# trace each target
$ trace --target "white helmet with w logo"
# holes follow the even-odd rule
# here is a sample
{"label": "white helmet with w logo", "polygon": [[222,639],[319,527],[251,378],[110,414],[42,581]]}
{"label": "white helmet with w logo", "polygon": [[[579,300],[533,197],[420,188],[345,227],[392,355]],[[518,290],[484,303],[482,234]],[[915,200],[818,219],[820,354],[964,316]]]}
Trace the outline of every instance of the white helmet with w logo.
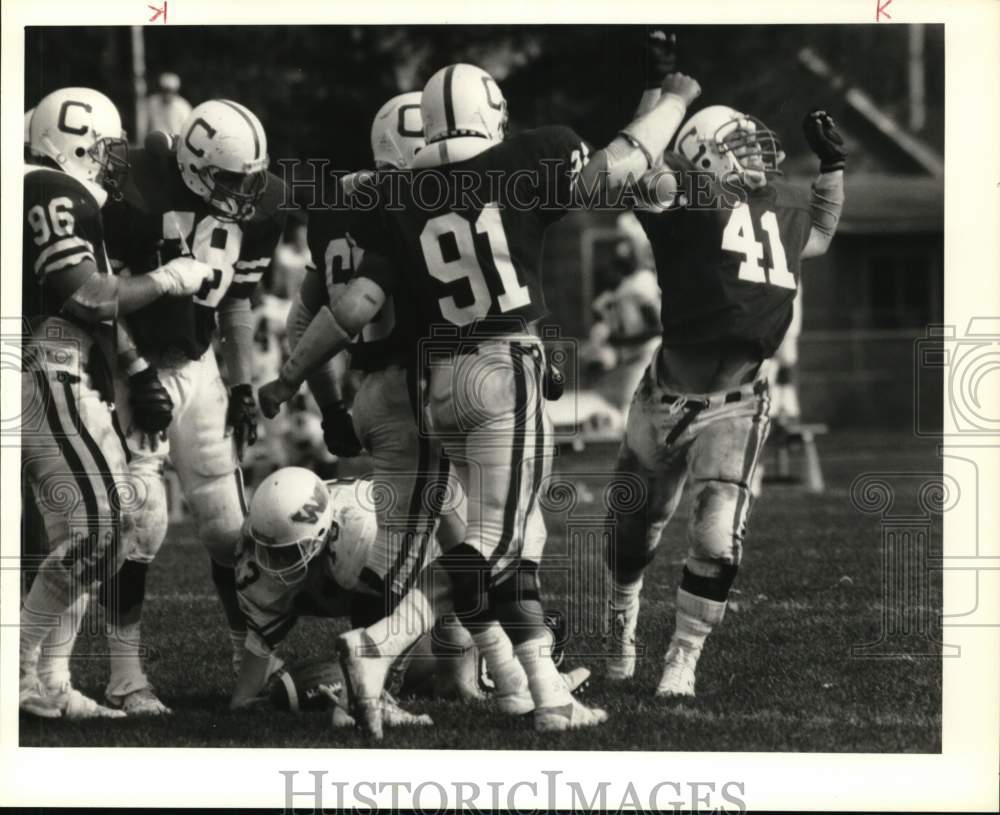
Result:
{"label": "white helmet with w logo", "polygon": [[253,557],[262,572],[287,585],[295,583],[304,578],[310,561],[321,551],[334,524],[334,509],[326,486],[316,474],[309,470],[297,467],[287,467],[278,470],[266,478],[255,491],[247,517],[248,535],[254,545]]}
{"label": "white helmet with w logo", "polygon": [[469,137],[483,138],[491,142],[500,142],[504,137],[508,117],[506,100],[492,76],[482,69],[470,64],[454,64],[441,69],[430,78],[424,88],[421,105],[425,136],[428,144],[452,138]]}
{"label": "white helmet with w logo", "polygon": [[421,108],[421,92],[417,91],[394,96],[381,107],[374,118],[371,130],[371,145],[377,170],[387,167],[405,169],[410,167],[416,154],[425,144]]}
{"label": "white helmet with w logo", "polygon": [[261,122],[248,108],[228,100],[210,100],[195,107],[182,128],[177,147],[177,162],[185,184],[208,203],[216,216],[224,220],[245,221],[253,215],[255,207],[266,186],[269,161],[266,136]]}

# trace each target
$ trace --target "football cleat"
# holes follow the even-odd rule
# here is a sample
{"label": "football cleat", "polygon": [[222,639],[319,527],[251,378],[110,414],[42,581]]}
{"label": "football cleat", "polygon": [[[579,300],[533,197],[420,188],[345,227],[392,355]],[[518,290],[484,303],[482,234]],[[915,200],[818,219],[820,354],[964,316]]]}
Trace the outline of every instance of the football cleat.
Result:
{"label": "football cleat", "polygon": [[415,726],[433,726],[433,721],[428,714],[414,714],[407,711],[400,706],[393,696],[386,691],[382,693],[382,712],[384,725],[390,727]]}
{"label": "football cleat", "polygon": [[[529,688],[526,686],[516,693],[502,694],[497,694],[493,696],[501,713],[514,716],[525,715],[532,712],[535,707]],[[570,693],[576,693],[584,687],[591,675],[591,671],[585,667],[579,667],[559,674]]]}
{"label": "football cleat", "polygon": [[60,718],[62,714],[62,709],[55,699],[48,694],[36,675],[20,677],[19,705],[20,711],[42,718]]}
{"label": "football cleat", "polygon": [[570,704],[556,707],[538,708],[534,713],[534,727],[537,732],[554,732],[598,726],[608,720],[608,715],[605,710],[598,708],[588,708],[574,698]]}
{"label": "football cleat", "polygon": [[493,696],[499,711],[505,715],[516,716],[524,715],[532,712],[535,707],[533,699],[529,687],[525,686],[518,691],[504,694],[498,693]]}
{"label": "football cleat", "polygon": [[63,718],[77,720],[99,718],[125,718],[127,713],[100,704],[95,700],[86,696],[66,682],[59,686],[45,688],[46,692],[62,710]]}
{"label": "football cleat", "polygon": [[672,641],[666,654],[664,670],[655,694],[657,698],[695,697],[695,670],[701,651],[686,646],[676,641]]}
{"label": "football cleat", "polygon": [[608,680],[617,681],[629,679],[634,676],[636,665],[636,640],[635,635],[638,617],[639,605],[637,601],[632,607],[625,609],[617,609],[613,607],[609,607],[611,618],[611,631],[610,654],[606,674]]}
{"label": "football cleat", "polygon": [[386,677],[392,661],[381,656],[376,646],[364,629],[356,629],[339,636],[336,646],[346,688],[349,712],[363,732],[375,741],[383,738],[383,709],[382,700]]}
{"label": "football cleat", "polygon": [[109,707],[122,711],[128,716],[144,717],[149,716],[163,716],[172,715],[172,710],[159,699],[152,687],[148,685],[120,696],[106,696],[106,701]]}

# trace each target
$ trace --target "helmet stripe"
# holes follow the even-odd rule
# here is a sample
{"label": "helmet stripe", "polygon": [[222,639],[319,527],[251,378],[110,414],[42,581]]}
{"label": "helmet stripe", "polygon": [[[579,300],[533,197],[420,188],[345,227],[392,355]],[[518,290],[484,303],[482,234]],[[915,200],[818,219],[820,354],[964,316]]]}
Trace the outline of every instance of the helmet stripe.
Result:
{"label": "helmet stripe", "polygon": [[456,66],[451,64],[446,70],[443,84],[444,104],[446,120],[446,130],[450,135],[456,128],[452,88],[454,71]]}
{"label": "helmet stripe", "polygon": [[243,118],[249,126],[253,136],[255,154],[254,152],[254,159],[260,159],[260,140],[255,125],[245,109],[241,106],[228,100],[218,100],[237,111]]}

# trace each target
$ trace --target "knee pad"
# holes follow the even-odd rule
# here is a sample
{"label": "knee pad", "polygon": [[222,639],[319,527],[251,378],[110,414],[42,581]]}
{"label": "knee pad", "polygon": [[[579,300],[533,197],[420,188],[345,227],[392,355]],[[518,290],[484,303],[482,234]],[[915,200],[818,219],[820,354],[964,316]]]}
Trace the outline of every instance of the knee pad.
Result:
{"label": "knee pad", "polygon": [[494,617],[488,597],[490,570],[489,562],[475,549],[464,542],[438,558],[437,563],[448,575],[451,583],[453,604],[456,615],[462,623],[468,627],[492,621]]}
{"label": "knee pad", "polygon": [[707,481],[697,494],[688,529],[689,556],[700,562],[716,562],[722,565],[739,566],[742,553],[742,546],[751,498],[748,487],[731,482],[717,481]]}
{"label": "knee pad", "polygon": [[128,618],[133,611],[141,607],[144,600],[146,585],[146,578],[149,562],[134,560],[126,560],[119,571],[111,578],[102,583],[98,592],[99,601],[106,610],[106,615],[109,622],[116,623]]}
{"label": "knee pad", "polygon": [[166,489],[160,468],[153,470],[133,469],[133,476],[137,483],[137,494],[135,505],[129,508],[123,519],[127,518],[127,534],[123,536],[123,542],[127,544],[125,556],[131,559],[148,563],[154,559],[166,537],[168,528],[168,513]]}
{"label": "knee pad", "polygon": [[491,585],[489,589],[489,597],[491,604],[494,608],[500,603],[513,603],[523,601],[541,601],[538,574],[538,564],[532,561],[522,559],[516,567],[512,576],[497,585]]}
{"label": "knee pad", "polygon": [[[621,528],[613,514],[608,517],[606,528],[605,562],[608,569],[614,578],[626,582],[634,582],[655,557],[655,546],[650,546],[649,541],[653,536],[622,534],[618,534]],[[658,525],[657,540],[665,524]]]}
{"label": "knee pad", "polygon": [[195,518],[198,537],[208,550],[213,560],[224,566],[234,566],[235,554],[245,516],[245,505],[242,490],[242,477],[238,470],[225,475],[212,478],[196,486],[187,493],[188,504]]}

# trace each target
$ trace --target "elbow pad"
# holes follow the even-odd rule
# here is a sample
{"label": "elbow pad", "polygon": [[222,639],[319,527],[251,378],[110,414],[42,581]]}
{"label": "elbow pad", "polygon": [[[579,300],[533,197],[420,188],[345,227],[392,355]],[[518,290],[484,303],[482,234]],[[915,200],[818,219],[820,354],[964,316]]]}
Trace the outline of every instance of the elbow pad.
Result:
{"label": "elbow pad", "polygon": [[89,323],[96,323],[116,318],[118,309],[118,293],[119,281],[116,276],[95,271],[82,285],[77,288],[64,304],[63,309],[79,319]]}
{"label": "elbow pad", "polygon": [[810,210],[813,227],[820,233],[829,238],[833,237],[840,219],[845,198],[842,169],[831,172],[821,173],[812,184],[810,199]]}

